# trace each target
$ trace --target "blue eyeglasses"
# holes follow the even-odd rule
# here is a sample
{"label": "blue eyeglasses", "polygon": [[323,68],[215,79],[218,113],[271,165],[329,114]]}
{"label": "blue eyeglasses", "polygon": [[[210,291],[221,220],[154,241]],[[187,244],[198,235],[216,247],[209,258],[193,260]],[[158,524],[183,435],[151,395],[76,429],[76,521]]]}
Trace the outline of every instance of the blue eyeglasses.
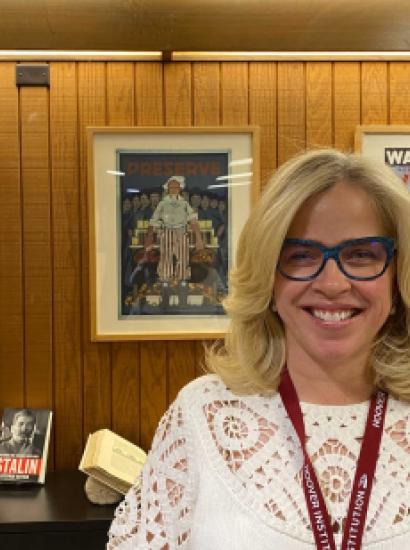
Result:
{"label": "blue eyeglasses", "polygon": [[285,239],[279,258],[277,269],[286,278],[297,281],[307,281],[315,279],[323,270],[328,260],[333,259],[342,273],[350,279],[362,281],[372,280],[381,276],[386,270],[395,254],[395,242],[393,238],[375,236],[343,241],[335,247],[327,247],[317,241],[292,238]]}

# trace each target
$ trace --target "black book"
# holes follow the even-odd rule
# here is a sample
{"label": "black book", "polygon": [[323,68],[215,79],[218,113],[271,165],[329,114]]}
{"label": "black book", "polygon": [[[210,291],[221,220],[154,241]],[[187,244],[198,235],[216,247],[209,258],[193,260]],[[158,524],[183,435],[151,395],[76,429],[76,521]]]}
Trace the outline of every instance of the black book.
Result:
{"label": "black book", "polygon": [[21,408],[4,408],[0,432],[0,483],[44,483],[46,470],[52,418],[52,411],[45,409]]}

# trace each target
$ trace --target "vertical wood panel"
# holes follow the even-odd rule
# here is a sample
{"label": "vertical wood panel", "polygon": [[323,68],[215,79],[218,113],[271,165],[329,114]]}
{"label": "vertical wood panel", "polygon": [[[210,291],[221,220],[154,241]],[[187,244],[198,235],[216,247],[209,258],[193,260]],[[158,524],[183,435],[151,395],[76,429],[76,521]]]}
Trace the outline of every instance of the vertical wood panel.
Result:
{"label": "vertical wood panel", "polygon": [[243,126],[248,124],[249,117],[248,96],[248,63],[238,62],[225,62],[221,64],[222,77],[222,117],[223,125]]}
{"label": "vertical wood panel", "polygon": [[188,126],[192,124],[192,116],[191,91],[192,87],[191,78],[191,63],[179,63],[169,64],[164,65],[165,112],[165,122],[167,126]]}
{"label": "vertical wood panel", "polygon": [[113,414],[112,423],[112,430],[136,444],[140,444],[140,404],[139,387],[140,383],[139,370],[140,372],[139,357],[140,349],[138,344],[130,343],[114,343],[112,352],[113,358],[112,381]]}
{"label": "vertical wood panel", "polygon": [[[79,160],[80,168],[83,169],[87,167],[87,137],[86,130],[87,126],[103,126],[106,122],[107,99],[106,98],[106,64],[102,62],[97,62],[93,63],[87,62],[80,62],[78,65],[78,108],[79,116],[78,120],[79,124]],[[81,171],[81,183],[84,184],[83,179],[86,174]],[[85,190],[81,184],[81,198]]]}
{"label": "vertical wood panel", "polygon": [[361,110],[362,114],[361,119],[361,124],[387,124],[388,120],[388,86],[387,63],[377,62],[364,62],[362,65],[362,78],[361,91],[362,95],[361,104]]}
{"label": "vertical wood panel", "polygon": [[56,469],[76,468],[82,452],[83,435],[82,422],[83,416],[82,339],[81,310],[81,257],[78,170],[77,103],[76,68],[75,63],[51,63],[50,111],[51,133],[52,185],[53,281],[53,325],[54,347],[55,387]]}
{"label": "vertical wood panel", "polygon": [[195,126],[218,126],[220,123],[220,64],[212,62],[199,62],[193,64],[193,114]]}
{"label": "vertical wood panel", "polygon": [[333,142],[332,99],[332,67],[331,63],[322,62],[307,62],[306,67],[306,148],[330,147]]}
{"label": "vertical wood panel", "polygon": [[345,151],[352,151],[354,144],[354,134],[356,125],[360,124],[361,119],[360,64],[355,62],[341,62],[334,64],[334,110],[335,132],[335,147]]}
{"label": "vertical wood panel", "polygon": [[195,341],[195,369],[196,377],[202,376],[207,373],[207,369],[205,363],[205,357],[204,350],[205,350],[204,346],[208,346],[212,343],[209,340],[205,341]]}
{"label": "vertical wood panel", "polygon": [[390,65],[390,124],[410,124],[410,63],[392,62]]}
{"label": "vertical wood panel", "polygon": [[260,154],[261,176],[261,185],[265,185],[267,181],[272,174],[277,165],[277,143],[276,139],[277,131],[277,114],[276,110],[277,96],[277,67],[275,63],[251,63],[249,67],[249,121],[250,123],[261,127],[261,150]]}
{"label": "vertical wood panel", "polygon": [[195,342],[191,341],[168,342],[168,392],[167,396],[168,404],[173,402],[181,388],[196,377],[196,347]]}
{"label": "vertical wood panel", "polygon": [[21,122],[21,173],[23,208],[23,240],[25,319],[25,358],[26,402],[32,407],[40,407],[53,408],[52,331],[52,291],[53,285],[51,259],[51,212],[49,150],[49,97],[47,88],[22,88],[20,92]]}
{"label": "vertical wood panel", "polygon": [[160,419],[166,409],[168,403],[167,396],[167,354],[166,343],[153,341],[141,343],[140,363],[141,377],[141,404],[140,411],[141,415],[140,444],[145,449],[149,449],[151,444],[154,433]]}
{"label": "vertical wood panel", "polygon": [[88,250],[87,181],[87,153],[86,126],[101,126],[105,124],[106,112],[106,72],[104,63],[78,63],[78,131],[79,139],[81,235],[82,271],[82,297],[84,382],[83,392],[84,400],[83,416],[84,438],[91,432],[101,428],[111,426],[111,345],[107,343],[90,343],[90,328]]}
{"label": "vertical wood panel", "polygon": [[[113,344],[112,363],[112,425],[114,430],[135,441],[139,441],[140,425],[140,415],[138,364],[139,344],[135,343]],[[135,82],[134,65],[130,63],[114,63],[107,64],[107,118],[110,125],[130,126],[134,124],[134,116],[135,94],[134,88]]]}
{"label": "vertical wood panel", "polygon": [[15,83],[15,63],[3,62],[0,66],[0,225],[0,407],[11,406],[22,406],[24,398],[24,338],[22,262],[22,234],[20,169],[18,95]]}
{"label": "vertical wood panel", "polygon": [[278,63],[278,154],[278,164],[281,164],[305,148],[306,141],[305,114],[305,85],[304,64],[297,62]]}
{"label": "vertical wood panel", "polygon": [[136,124],[141,125],[147,125],[154,126],[163,124],[163,72],[161,63],[153,62],[137,62],[135,65],[135,107],[136,111],[135,120]]}
{"label": "vertical wood panel", "polygon": [[125,126],[134,124],[134,89],[133,85],[134,77],[134,64],[126,62],[111,62],[107,64],[107,110],[108,124],[112,126]]}
{"label": "vertical wood panel", "polygon": [[[180,64],[169,64],[165,65],[165,78],[166,124],[171,126],[178,125],[187,126],[191,124],[193,118],[192,107],[193,102],[191,81],[192,79],[191,64],[187,63]],[[167,398],[168,404],[174,399],[180,388],[195,377],[195,343],[182,341],[167,342],[167,357],[169,361],[168,367],[167,388]]]}

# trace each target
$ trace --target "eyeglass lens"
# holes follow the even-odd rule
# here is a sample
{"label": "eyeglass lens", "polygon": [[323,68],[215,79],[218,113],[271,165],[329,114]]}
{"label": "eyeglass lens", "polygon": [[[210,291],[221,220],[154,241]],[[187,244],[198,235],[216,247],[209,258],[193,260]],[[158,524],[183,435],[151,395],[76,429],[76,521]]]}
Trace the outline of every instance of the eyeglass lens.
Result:
{"label": "eyeglass lens", "polygon": [[[388,255],[385,246],[379,242],[367,242],[358,244],[350,244],[345,246],[339,250],[339,259],[344,271],[349,275],[361,278],[374,277],[380,274],[385,267]],[[282,272],[290,277],[303,278],[314,275],[321,268],[324,258],[324,254],[320,248],[313,245],[299,244],[286,244],[282,250],[279,263]]]}

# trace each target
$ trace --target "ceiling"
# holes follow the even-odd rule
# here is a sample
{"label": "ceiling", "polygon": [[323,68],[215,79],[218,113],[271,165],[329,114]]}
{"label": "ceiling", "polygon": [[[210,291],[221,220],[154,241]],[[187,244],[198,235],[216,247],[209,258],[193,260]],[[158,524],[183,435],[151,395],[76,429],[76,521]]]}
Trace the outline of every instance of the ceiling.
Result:
{"label": "ceiling", "polygon": [[295,51],[410,51],[410,12],[408,0],[175,0],[1,0],[0,35],[0,49],[94,50],[135,51]]}

